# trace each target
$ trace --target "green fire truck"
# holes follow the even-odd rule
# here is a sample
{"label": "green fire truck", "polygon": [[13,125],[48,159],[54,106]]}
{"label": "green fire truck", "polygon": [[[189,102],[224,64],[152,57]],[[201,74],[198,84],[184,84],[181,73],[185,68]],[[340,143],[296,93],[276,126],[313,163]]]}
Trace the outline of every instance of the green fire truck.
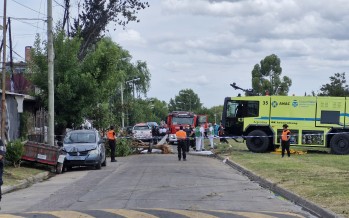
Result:
{"label": "green fire truck", "polygon": [[280,138],[283,124],[288,124],[291,134],[290,145],[299,146],[328,147],[335,154],[349,154],[349,97],[327,97],[319,96],[315,97],[309,96],[248,96],[244,97],[225,97],[222,121],[227,136],[242,137],[246,140],[246,144],[249,150],[253,152],[265,152],[270,150],[274,150],[276,146],[280,145]]}

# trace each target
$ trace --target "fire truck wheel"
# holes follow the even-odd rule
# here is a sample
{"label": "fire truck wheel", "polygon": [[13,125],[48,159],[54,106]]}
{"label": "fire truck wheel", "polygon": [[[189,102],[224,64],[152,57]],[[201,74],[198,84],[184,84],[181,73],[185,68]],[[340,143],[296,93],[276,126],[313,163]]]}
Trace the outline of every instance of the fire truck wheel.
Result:
{"label": "fire truck wheel", "polygon": [[345,133],[341,134],[335,134],[332,138],[330,142],[331,152],[331,153],[336,154],[342,155],[347,154],[349,154],[349,137],[348,133]]}
{"label": "fire truck wheel", "polygon": [[246,140],[246,144],[248,148],[250,151],[258,153],[267,152],[269,147],[269,139],[264,131],[260,130],[254,130],[249,133],[247,138]]}

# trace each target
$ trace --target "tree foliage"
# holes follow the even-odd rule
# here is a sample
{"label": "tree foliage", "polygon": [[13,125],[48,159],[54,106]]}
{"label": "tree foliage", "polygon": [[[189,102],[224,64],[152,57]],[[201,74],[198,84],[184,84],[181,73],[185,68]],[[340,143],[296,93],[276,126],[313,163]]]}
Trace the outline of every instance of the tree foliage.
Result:
{"label": "tree foliage", "polygon": [[275,54],[267,56],[259,62],[261,63],[255,65],[252,71],[252,87],[257,95],[265,95],[267,90],[270,95],[287,95],[290,87],[292,85],[292,81],[289,77],[285,76],[281,78],[282,69],[280,65],[281,61]]}
{"label": "tree foliage", "polygon": [[[131,21],[139,22],[140,21],[137,17],[138,11],[150,6],[148,2],[144,2],[140,0],[101,0],[97,1],[93,0],[84,0],[82,4],[82,9],[79,13],[78,18],[75,17],[71,32],[71,36],[79,36],[82,38],[82,42],[78,58],[82,60],[87,53],[88,49],[90,49],[92,45],[94,45],[102,38],[107,26],[111,22],[115,22],[115,25],[120,25],[124,27]],[[65,0],[65,5],[69,7],[70,3],[69,4],[70,0]],[[80,5],[79,8],[80,11]]]}
{"label": "tree foliage", "polygon": [[322,87],[320,89],[321,92],[318,94],[321,96],[348,96],[349,94],[349,87],[346,83],[345,72],[341,73],[335,73],[334,76],[330,76],[330,81],[332,81],[328,84],[322,85]]}
{"label": "tree foliage", "polygon": [[[150,75],[145,62],[138,61],[134,64],[130,62],[131,58],[128,51],[124,50],[109,38],[104,38],[97,43],[94,49],[91,49],[83,61],[79,61],[78,56],[81,43],[80,38],[76,37],[71,38],[67,37],[63,31],[59,30],[54,36],[54,48],[55,52],[54,67],[55,110],[56,135],[63,134],[66,127],[70,128],[79,127],[85,117],[94,121],[95,127],[102,128],[121,121],[121,112],[123,108],[120,104],[116,104],[114,100],[120,96],[120,87],[129,76],[135,76],[141,78],[134,87],[145,93],[149,90]],[[46,43],[42,43],[38,37],[32,50],[31,79],[33,82],[41,91],[38,95],[42,105],[47,108],[48,91],[47,62],[46,48]],[[129,89],[128,95],[132,95]]]}
{"label": "tree foliage", "polygon": [[182,89],[184,90],[180,90],[178,95],[176,95],[174,99],[171,98],[169,102],[169,111],[191,111],[195,112],[201,109],[202,105],[198,96],[192,89]]}

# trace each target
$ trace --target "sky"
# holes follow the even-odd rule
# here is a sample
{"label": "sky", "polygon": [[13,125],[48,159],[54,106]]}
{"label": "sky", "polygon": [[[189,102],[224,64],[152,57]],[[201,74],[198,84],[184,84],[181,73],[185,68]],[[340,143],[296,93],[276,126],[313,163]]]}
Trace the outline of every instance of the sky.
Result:
{"label": "sky", "polygon": [[[292,80],[289,95],[301,95],[319,92],[321,86],[330,82],[329,77],[337,73],[348,72],[349,62],[349,2],[345,0],[335,0],[329,1],[321,0],[313,1],[291,0],[149,0],[150,7],[140,11],[138,15],[140,23],[129,23],[125,29],[117,28],[114,32],[112,24],[107,35],[115,42],[131,53],[134,62],[138,60],[145,61],[151,74],[151,85],[147,97],[154,97],[167,102],[178,94],[181,89],[192,89],[199,97],[203,106],[209,108],[215,106],[222,105],[225,97],[236,96],[243,91],[233,89],[230,84],[234,82],[239,86],[246,89],[252,88],[251,79],[251,72],[255,64],[259,64],[262,59],[272,54],[276,55],[281,59],[282,76],[289,76]],[[46,38],[46,23],[41,20],[21,20],[11,19],[14,50],[16,60],[23,60],[25,46],[33,44],[36,32]],[[15,18],[26,18],[45,19],[47,0],[7,0],[7,16]],[[63,16],[62,0],[53,0],[54,21],[60,20]],[[77,0],[71,0],[73,7],[71,13],[76,13]],[[0,13],[3,14],[3,0],[0,7]]]}

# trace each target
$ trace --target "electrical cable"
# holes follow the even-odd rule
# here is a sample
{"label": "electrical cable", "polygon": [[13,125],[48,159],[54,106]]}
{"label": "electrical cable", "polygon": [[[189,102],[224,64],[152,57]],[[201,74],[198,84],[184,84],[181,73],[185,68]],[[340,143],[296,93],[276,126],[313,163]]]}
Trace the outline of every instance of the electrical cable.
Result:
{"label": "electrical cable", "polygon": [[40,12],[34,9],[30,8],[30,7],[16,1],[17,0],[11,0],[14,2],[28,9],[40,14],[45,16],[46,18],[47,15]]}

